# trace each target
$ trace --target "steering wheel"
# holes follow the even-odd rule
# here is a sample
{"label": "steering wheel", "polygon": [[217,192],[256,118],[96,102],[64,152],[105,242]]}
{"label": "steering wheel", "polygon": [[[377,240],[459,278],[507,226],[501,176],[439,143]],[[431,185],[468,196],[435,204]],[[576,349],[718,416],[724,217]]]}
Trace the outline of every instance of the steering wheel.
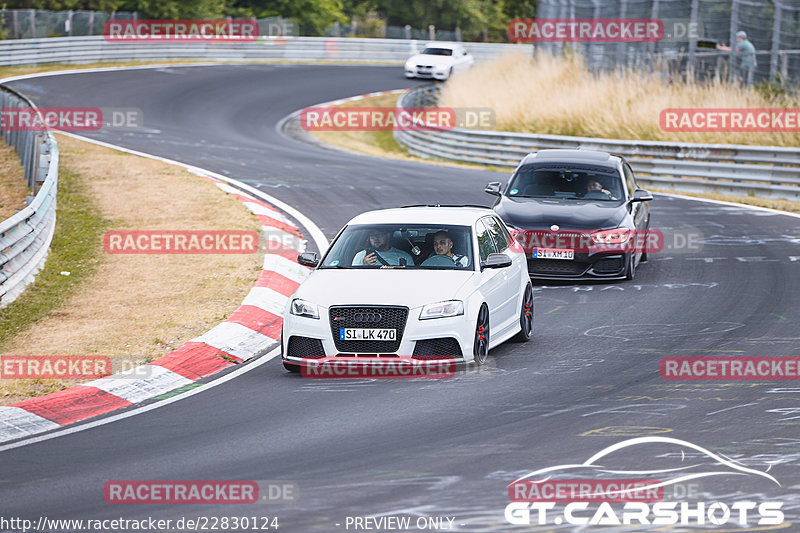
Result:
{"label": "steering wheel", "polygon": [[584,194],[583,199],[598,199],[602,200],[613,199],[611,195],[605,193],[599,190],[591,190]]}
{"label": "steering wheel", "polygon": [[420,266],[434,266],[451,267],[457,264],[454,259],[446,255],[440,255],[436,254],[429,257],[424,261],[422,263]]}

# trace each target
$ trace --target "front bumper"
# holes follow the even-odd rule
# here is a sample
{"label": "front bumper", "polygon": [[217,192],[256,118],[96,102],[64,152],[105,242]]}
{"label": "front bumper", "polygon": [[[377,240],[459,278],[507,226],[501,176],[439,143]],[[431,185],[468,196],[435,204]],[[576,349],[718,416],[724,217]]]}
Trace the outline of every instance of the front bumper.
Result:
{"label": "front bumper", "polygon": [[533,259],[529,253],[527,257],[528,272],[531,278],[546,280],[616,280],[625,278],[629,254],[617,253],[576,253],[574,260],[548,259]]}
{"label": "front bumper", "polygon": [[[472,361],[473,328],[465,315],[453,317],[424,320],[419,320],[420,308],[413,308],[409,310],[403,331],[398,331],[400,341],[396,348],[386,352],[379,343],[370,351],[357,351],[348,348],[345,343],[334,341],[330,318],[330,309],[319,306],[320,318],[314,319],[286,314],[283,327],[282,344],[282,358],[285,363],[299,364],[303,358],[368,356],[395,357],[449,357],[459,362]],[[378,341],[391,345],[390,341]]]}
{"label": "front bumper", "polygon": [[449,73],[449,69],[440,69],[418,65],[411,67],[405,66],[405,76],[409,78],[416,78],[431,79],[444,80],[448,78]]}

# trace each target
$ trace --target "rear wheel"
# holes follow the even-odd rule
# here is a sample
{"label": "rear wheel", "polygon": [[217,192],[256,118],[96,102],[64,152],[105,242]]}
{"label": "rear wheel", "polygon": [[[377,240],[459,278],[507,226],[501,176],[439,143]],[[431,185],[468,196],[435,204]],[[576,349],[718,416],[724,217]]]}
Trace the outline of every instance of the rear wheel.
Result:
{"label": "rear wheel", "polygon": [[475,333],[473,353],[475,364],[479,366],[484,364],[488,358],[489,334],[489,313],[487,305],[483,304],[479,310]]}
{"label": "rear wheel", "polygon": [[519,342],[526,342],[530,339],[532,332],[534,310],[533,309],[533,292],[532,287],[529,283],[525,290],[520,313],[520,323],[521,329],[519,333],[514,337],[514,341]]}

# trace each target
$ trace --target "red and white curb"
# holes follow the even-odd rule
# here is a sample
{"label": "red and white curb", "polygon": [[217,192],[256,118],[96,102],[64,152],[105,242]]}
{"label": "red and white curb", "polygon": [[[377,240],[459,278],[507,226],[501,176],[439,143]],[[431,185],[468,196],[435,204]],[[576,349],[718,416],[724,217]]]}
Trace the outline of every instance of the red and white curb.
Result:
{"label": "red and white curb", "polygon": [[[40,397],[28,399],[9,406],[0,406],[0,443],[52,430],[133,405],[180,388],[273,349],[279,344],[285,304],[311,270],[295,262],[297,255],[305,250],[306,243],[301,232],[280,209],[225,182],[236,183],[247,190],[253,188],[220,175],[177,162],[129,150],[124,151],[178,165],[214,183],[224,192],[235,195],[259,219],[267,250],[262,269],[254,285],[239,307],[225,321],[198,337],[189,341],[160,359],[130,370]],[[297,211],[276,199],[272,200],[305,226],[321,249],[327,246],[327,240],[313,223]],[[70,136],[116,149],[120,147],[74,135]],[[254,189],[260,196],[269,196]]]}

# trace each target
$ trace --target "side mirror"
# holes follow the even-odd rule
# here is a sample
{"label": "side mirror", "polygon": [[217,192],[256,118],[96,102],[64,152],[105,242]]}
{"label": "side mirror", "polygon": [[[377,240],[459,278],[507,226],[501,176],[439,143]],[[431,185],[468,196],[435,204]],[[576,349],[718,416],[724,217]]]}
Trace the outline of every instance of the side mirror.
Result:
{"label": "side mirror", "polygon": [[633,196],[629,202],[641,202],[654,200],[653,199],[652,193],[646,190],[637,188],[634,192]]}
{"label": "side mirror", "polygon": [[318,256],[316,252],[307,252],[300,254],[297,258],[297,262],[302,265],[311,267],[315,267],[319,264],[319,260]]}
{"label": "side mirror", "polygon": [[481,262],[481,269],[490,268],[503,268],[508,267],[512,265],[512,261],[510,257],[505,254],[501,253],[492,253],[488,255],[486,260]]}
{"label": "side mirror", "polygon": [[496,196],[501,196],[501,182],[491,182],[485,187],[484,192]]}

